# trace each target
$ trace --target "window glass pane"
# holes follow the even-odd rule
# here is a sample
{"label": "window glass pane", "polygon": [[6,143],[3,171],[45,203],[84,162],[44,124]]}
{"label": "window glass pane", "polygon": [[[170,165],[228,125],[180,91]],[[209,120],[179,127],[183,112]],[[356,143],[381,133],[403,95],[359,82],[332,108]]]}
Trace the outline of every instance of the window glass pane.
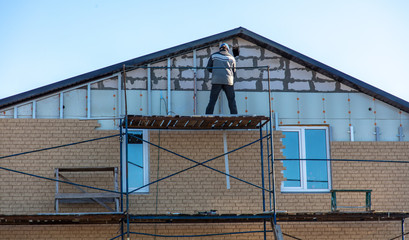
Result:
{"label": "window glass pane", "polygon": [[143,161],[143,142],[135,137],[141,138],[142,140],[142,134],[135,134],[131,133],[129,134],[128,143],[128,183],[129,189],[134,189],[144,185],[144,179],[143,172],[144,174]]}
{"label": "window glass pane", "polygon": [[[300,174],[300,160],[289,160],[287,161],[283,161],[283,164],[286,169],[284,172],[284,176],[287,180],[284,183],[284,187],[301,187]],[[282,133],[286,136],[282,140],[285,147],[283,151],[284,156],[288,159],[300,159],[299,146],[299,132],[289,131]]]}
{"label": "window glass pane", "polygon": [[328,181],[327,154],[326,134],[326,130],[322,129],[306,129],[305,132],[306,159],[326,159],[323,161],[306,161],[307,179],[307,189],[328,189]]}

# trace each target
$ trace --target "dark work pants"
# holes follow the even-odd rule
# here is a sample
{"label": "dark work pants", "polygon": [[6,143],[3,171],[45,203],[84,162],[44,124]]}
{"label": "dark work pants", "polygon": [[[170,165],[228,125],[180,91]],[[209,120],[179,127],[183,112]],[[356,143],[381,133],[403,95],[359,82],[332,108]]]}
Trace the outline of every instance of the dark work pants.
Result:
{"label": "dark work pants", "polygon": [[222,89],[225,93],[228,100],[229,109],[231,114],[236,114],[238,113],[236,104],[235,99],[235,97],[234,86],[227,85],[221,84],[212,84],[209,103],[206,109],[206,114],[213,114],[214,108],[219,94]]}

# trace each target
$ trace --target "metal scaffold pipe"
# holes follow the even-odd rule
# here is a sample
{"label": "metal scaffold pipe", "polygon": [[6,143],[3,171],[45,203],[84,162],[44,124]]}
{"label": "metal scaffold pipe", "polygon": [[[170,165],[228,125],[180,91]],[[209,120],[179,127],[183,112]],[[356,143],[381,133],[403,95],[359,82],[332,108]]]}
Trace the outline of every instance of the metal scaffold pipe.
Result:
{"label": "metal scaffold pipe", "polygon": [[270,122],[269,120],[270,133],[271,135],[269,140],[270,142],[270,147],[271,165],[271,169],[272,189],[272,196],[274,219],[274,224],[276,224],[276,201],[275,182],[275,177],[274,158],[274,154],[273,135],[273,131],[272,122],[273,118],[272,115],[271,96],[271,91],[270,68],[268,65],[267,69],[268,85],[268,94],[269,110],[269,114]]}
{"label": "metal scaffold pipe", "polygon": [[129,190],[128,171],[128,123],[128,117],[127,104],[126,85],[126,74],[125,65],[123,65],[124,84],[124,88],[125,106],[125,147],[126,145],[125,153],[126,165],[125,163],[126,189],[126,208],[127,228],[127,238],[128,240],[130,235],[129,222],[130,218],[129,217]]}

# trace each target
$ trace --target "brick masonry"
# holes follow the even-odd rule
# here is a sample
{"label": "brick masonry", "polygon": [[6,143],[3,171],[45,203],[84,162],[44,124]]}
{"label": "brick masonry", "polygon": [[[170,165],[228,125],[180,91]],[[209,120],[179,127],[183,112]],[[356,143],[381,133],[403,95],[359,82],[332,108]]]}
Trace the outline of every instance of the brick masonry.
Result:
{"label": "brick masonry", "polygon": [[[371,240],[392,239],[400,234],[400,222],[378,222],[368,223],[358,222],[348,223],[337,222],[333,223],[281,223],[283,233],[305,240],[334,240],[339,239],[362,240]],[[92,240],[110,239],[119,235],[120,231],[119,225],[39,225],[37,226],[0,226],[0,233],[3,239],[13,240],[16,239],[35,240],[39,239]],[[182,235],[211,234],[235,232],[256,231],[263,231],[263,223],[247,223],[243,224],[238,223],[234,224],[180,224],[174,225],[160,224],[156,225],[142,224],[131,224],[131,232],[145,233],[163,235]],[[263,233],[242,234],[196,238],[193,239],[206,240],[232,239],[241,240],[256,240],[263,239]],[[149,240],[154,238],[150,236],[131,234],[129,239],[145,239]],[[270,231],[267,235],[267,239],[274,239],[273,235]],[[286,236],[285,235],[284,239],[294,239]],[[270,230],[271,228],[268,224],[266,229]]]}
{"label": "brick masonry", "polygon": [[[137,214],[193,213],[214,209],[221,213],[262,213],[261,191],[231,178],[231,189],[227,190],[225,176],[202,167],[197,167],[193,169],[151,186],[149,194],[132,195],[130,199],[131,212]],[[373,189],[372,202],[374,211],[409,211],[408,198],[409,192],[408,175],[409,165],[400,163],[339,162],[335,160],[332,164],[332,180],[334,189]],[[118,131],[107,131],[95,130],[98,125],[97,121],[23,119],[0,119],[0,156],[4,156],[116,134]],[[113,138],[57,149],[2,159],[0,166],[52,178],[56,167],[93,166],[119,166],[119,138]],[[33,214],[54,212],[55,183],[2,170],[0,177],[0,214]],[[389,239],[400,234],[400,223],[394,222],[381,223],[361,222],[359,223],[282,223],[283,231],[302,239]],[[151,131],[149,140],[161,146],[198,161],[203,161],[223,153],[223,131]],[[36,239],[40,238],[67,239],[108,239],[116,236],[119,226],[104,225],[86,226],[39,226],[0,226],[0,233],[8,239]],[[409,142],[331,142],[331,157],[335,159],[392,160],[407,160],[409,156]],[[330,197],[329,193],[313,194],[296,194],[280,193],[283,165],[277,161],[276,168],[277,210],[291,212],[328,212],[330,208]],[[245,149],[229,155],[230,170],[231,174],[257,185],[261,185],[260,164],[260,144],[255,144]],[[165,151],[150,147],[150,181],[170,174],[194,164]],[[261,228],[261,224],[214,224],[202,225],[161,225],[157,227],[158,234],[203,233],[256,230]],[[259,138],[259,131],[231,131],[227,133],[228,149],[232,150]],[[112,177],[103,175],[87,176],[74,175],[69,177],[76,182],[104,188],[111,188]],[[106,211],[95,204],[62,204],[61,212]],[[363,195],[347,193],[338,197],[341,205],[362,205]],[[283,147],[280,140],[284,136],[279,132],[274,132],[275,158],[283,158],[280,151]],[[207,164],[223,171],[225,166],[223,157]],[[146,231],[152,233],[152,226],[132,225],[134,231]],[[236,235],[235,239],[259,239],[260,235]],[[219,236],[212,239],[224,239]]]}

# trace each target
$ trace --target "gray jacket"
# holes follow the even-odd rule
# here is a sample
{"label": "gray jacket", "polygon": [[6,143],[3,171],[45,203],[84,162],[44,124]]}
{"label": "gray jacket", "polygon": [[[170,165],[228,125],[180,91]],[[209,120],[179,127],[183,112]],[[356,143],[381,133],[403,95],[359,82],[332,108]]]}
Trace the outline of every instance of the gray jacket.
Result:
{"label": "gray jacket", "polygon": [[207,67],[206,67],[208,71],[212,73],[212,84],[216,84],[233,85],[234,81],[234,74],[236,70],[236,62],[233,56],[231,56],[228,52],[228,51],[223,50],[218,52],[211,55],[208,62]]}

